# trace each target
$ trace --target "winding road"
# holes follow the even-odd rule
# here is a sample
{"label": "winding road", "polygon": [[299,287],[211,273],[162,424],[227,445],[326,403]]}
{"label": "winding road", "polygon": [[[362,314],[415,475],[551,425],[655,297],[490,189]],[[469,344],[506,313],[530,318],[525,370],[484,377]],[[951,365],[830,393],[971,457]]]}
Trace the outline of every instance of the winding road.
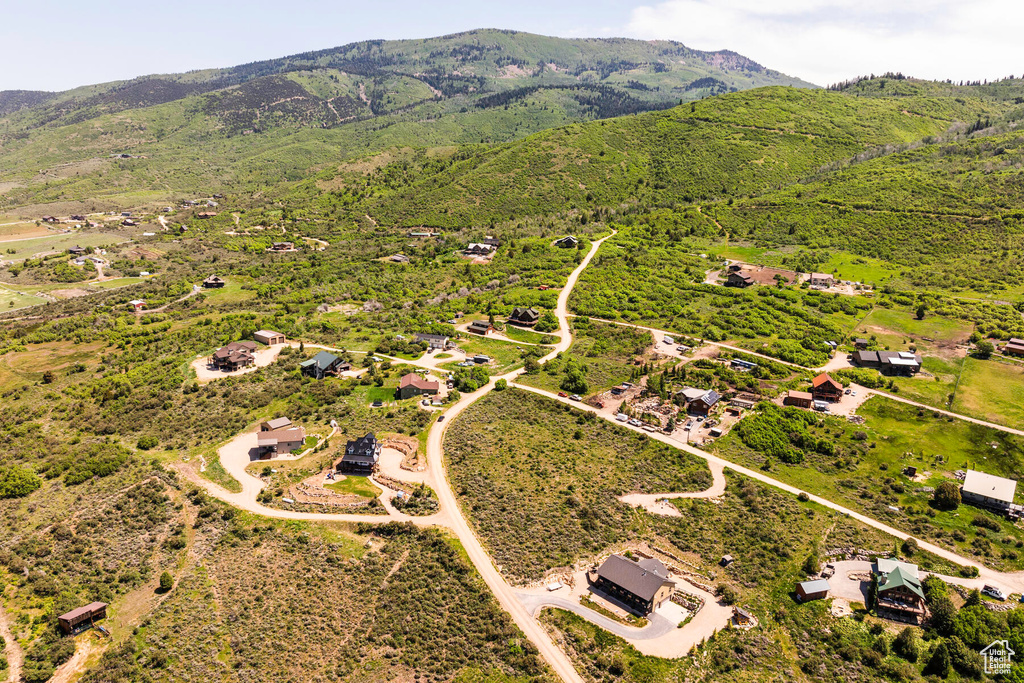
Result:
{"label": "winding road", "polygon": [[[220,450],[222,465],[243,486],[240,492],[234,494],[186,469],[185,474],[216,497],[242,509],[268,517],[317,521],[374,522],[408,521],[420,527],[441,526],[449,528],[462,544],[470,560],[498,601],[559,677],[569,683],[583,682],[570,659],[534,617],[534,611],[546,604],[560,605],[554,597],[547,598],[517,591],[504,580],[467,520],[450,484],[443,454],[443,438],[450,423],[474,403],[492,390],[499,379],[512,384],[525,370],[521,368],[491,380],[475,392],[466,395],[444,412],[445,420],[434,423],[428,435],[426,447],[427,470],[423,474],[425,480],[435,491],[439,500],[439,511],[429,517],[412,517],[392,511],[385,515],[315,513],[280,510],[263,506],[255,499],[265,483],[246,472],[256,440],[255,432],[241,434]],[[729,461],[658,432],[649,433],[626,424],[616,423],[706,460],[713,477],[712,486],[703,492],[636,494],[622,497],[623,502],[643,507],[654,514],[672,514],[673,507],[657,502],[666,498],[715,498],[725,493],[725,468],[794,495],[803,493],[800,489]],[[555,312],[561,332],[560,339],[540,362],[544,363],[570,348],[572,342],[567,309],[568,299],[579,277],[608,236],[592,243],[591,250],[569,277],[559,296]],[[1009,592],[1024,593],[1024,572],[1009,574],[997,572],[939,546],[917,539],[920,548],[952,562],[977,567],[980,573],[978,581],[995,585]],[[812,501],[900,539],[911,538],[908,534],[821,497],[810,495]],[[614,421],[614,417],[580,402],[575,402],[551,392],[515,383],[519,389],[532,392]],[[589,610],[585,617],[615,633],[625,627],[600,624],[596,614]],[[760,355],[743,349],[718,345],[753,355]],[[648,633],[652,634],[664,625],[652,620],[657,626]],[[581,607],[572,604],[572,610],[579,613]],[[636,638],[636,628],[627,637]],[[420,366],[422,362],[401,361]]]}

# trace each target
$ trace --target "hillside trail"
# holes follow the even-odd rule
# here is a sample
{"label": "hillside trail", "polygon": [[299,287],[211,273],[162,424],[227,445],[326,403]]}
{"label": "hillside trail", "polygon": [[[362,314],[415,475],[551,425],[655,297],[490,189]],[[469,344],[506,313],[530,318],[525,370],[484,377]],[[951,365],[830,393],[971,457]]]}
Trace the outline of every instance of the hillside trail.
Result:
{"label": "hillside trail", "polygon": [[14,634],[9,616],[5,610],[1,599],[0,602],[0,633],[6,645],[4,650],[8,663],[8,669],[7,680],[12,683],[16,683],[21,680],[21,672],[24,661],[24,653]]}

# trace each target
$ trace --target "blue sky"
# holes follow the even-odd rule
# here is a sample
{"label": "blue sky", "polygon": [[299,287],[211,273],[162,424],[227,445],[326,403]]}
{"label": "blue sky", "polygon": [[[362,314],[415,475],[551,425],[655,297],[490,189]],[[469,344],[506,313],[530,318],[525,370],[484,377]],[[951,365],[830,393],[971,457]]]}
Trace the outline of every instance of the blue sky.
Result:
{"label": "blue sky", "polygon": [[505,28],[569,37],[669,38],[699,49],[730,49],[792,75],[823,84],[871,72],[898,71],[925,78],[992,79],[1024,73],[1024,4],[1016,0],[666,0],[655,2],[599,0],[549,0],[427,2],[408,0],[346,0],[228,1],[169,0],[159,3],[119,0],[40,0],[5,4],[0,39],[6,58],[0,73],[0,89],[60,89],[147,74],[232,65],[367,39],[425,37],[484,27]]}

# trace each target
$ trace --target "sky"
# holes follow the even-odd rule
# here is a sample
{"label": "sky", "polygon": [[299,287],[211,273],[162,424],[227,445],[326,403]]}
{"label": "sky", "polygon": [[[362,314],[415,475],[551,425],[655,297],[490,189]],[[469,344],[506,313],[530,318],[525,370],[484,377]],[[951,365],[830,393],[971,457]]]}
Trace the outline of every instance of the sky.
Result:
{"label": "sky", "polygon": [[58,90],[149,74],[228,66],[370,39],[422,38],[477,28],[505,28],[566,37],[621,37],[675,40],[701,50],[730,49],[779,71],[822,85],[872,73],[895,71],[924,79],[991,80],[1024,73],[1024,3],[1019,0],[667,0],[651,2],[620,0],[519,0],[513,3],[460,0],[439,3],[420,0],[273,0],[166,0],[156,3],[121,0],[35,0],[31,2],[4,3],[0,34],[4,65],[0,70],[0,89]]}

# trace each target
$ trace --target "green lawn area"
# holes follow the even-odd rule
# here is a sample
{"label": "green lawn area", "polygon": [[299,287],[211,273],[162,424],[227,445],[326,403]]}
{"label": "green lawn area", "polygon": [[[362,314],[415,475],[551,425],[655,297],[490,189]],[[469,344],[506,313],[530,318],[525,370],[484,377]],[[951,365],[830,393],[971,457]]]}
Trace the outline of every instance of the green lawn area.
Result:
{"label": "green lawn area", "polygon": [[6,249],[12,249],[14,253],[4,253],[4,260],[18,261],[33,257],[36,253],[65,251],[72,246],[93,247],[111,247],[126,241],[126,237],[122,234],[106,232],[108,233],[75,233],[49,236],[3,244]]}
{"label": "green lawn area", "polygon": [[831,255],[830,259],[817,267],[817,272],[835,273],[839,279],[860,282],[867,284],[879,284],[898,274],[899,270],[880,260],[867,257],[863,257],[844,252],[839,252]]}
{"label": "green lawn area", "polygon": [[49,300],[29,294],[23,294],[16,291],[5,286],[0,285],[0,312],[12,310],[45,303]]}
{"label": "green lawn area", "polygon": [[325,485],[325,488],[340,494],[351,494],[371,498],[375,498],[381,494],[381,489],[375,486],[367,477],[353,476],[346,476],[342,480],[331,483]]}
{"label": "green lawn area", "polygon": [[123,277],[97,282],[86,283],[91,287],[107,289],[114,288],[136,284],[146,281],[149,278],[133,277]]}
{"label": "green lawn area", "polygon": [[[523,363],[521,353],[513,343],[467,334],[456,342],[459,348],[469,355],[483,354],[488,356],[494,360],[494,365],[487,368],[493,374],[505,374]],[[446,364],[447,369],[455,370],[457,366]]]}
{"label": "green lawn area", "polygon": [[953,409],[957,412],[1016,428],[1024,428],[1024,364],[993,359],[983,360],[969,357],[964,360],[964,368],[954,401]]}
{"label": "green lawn area", "polygon": [[559,337],[559,334],[548,335],[513,325],[506,324],[503,333],[508,337],[516,341],[534,344],[542,344],[544,339],[549,339],[548,343],[554,343],[549,340],[553,338],[556,342]]}
{"label": "green lawn area", "polygon": [[908,310],[876,308],[861,321],[855,331],[855,336],[865,336],[876,335],[880,344],[891,346],[891,350],[899,350],[912,341],[924,344],[922,338],[932,339],[936,342],[962,342],[967,340],[973,331],[973,325],[966,321],[928,314],[920,321]]}
{"label": "green lawn area", "polygon": [[901,377],[893,378],[898,389],[899,396],[938,407],[948,409],[948,400],[954,389],[963,359],[958,357],[948,360],[934,356],[922,355],[922,366],[924,371],[932,376],[923,373],[913,377]]}
{"label": "green lawn area", "polygon": [[245,290],[241,287],[247,282],[248,278],[242,278],[235,276],[225,278],[226,282],[224,287],[216,289],[204,289],[203,294],[206,300],[212,303],[232,303],[246,301],[255,297],[255,290]]}
{"label": "green lawn area", "polygon": [[[959,469],[974,469],[1017,479],[1024,463],[1024,438],[878,397],[872,397],[857,412],[866,418],[866,424],[854,425],[841,418],[820,416],[793,408],[780,413],[811,421],[802,435],[800,422],[764,415],[747,416],[742,424],[760,437],[781,429],[787,444],[803,444],[793,447],[803,461],[787,463],[780,456],[771,458],[768,475],[839,503],[922,538],[954,550],[994,568],[1010,571],[1024,568],[1024,559],[1016,544],[1024,542],[1024,532],[998,515],[964,505],[952,513],[931,508],[929,491],[924,489],[953,479],[952,473]],[[756,450],[743,441],[742,429],[735,428],[715,445],[716,454],[746,466],[765,469],[766,450]],[[989,531],[972,524],[976,517],[998,526],[999,532]],[[916,467],[920,478],[914,482],[902,472],[910,465]],[[1018,491],[1018,502],[1024,500]]]}

